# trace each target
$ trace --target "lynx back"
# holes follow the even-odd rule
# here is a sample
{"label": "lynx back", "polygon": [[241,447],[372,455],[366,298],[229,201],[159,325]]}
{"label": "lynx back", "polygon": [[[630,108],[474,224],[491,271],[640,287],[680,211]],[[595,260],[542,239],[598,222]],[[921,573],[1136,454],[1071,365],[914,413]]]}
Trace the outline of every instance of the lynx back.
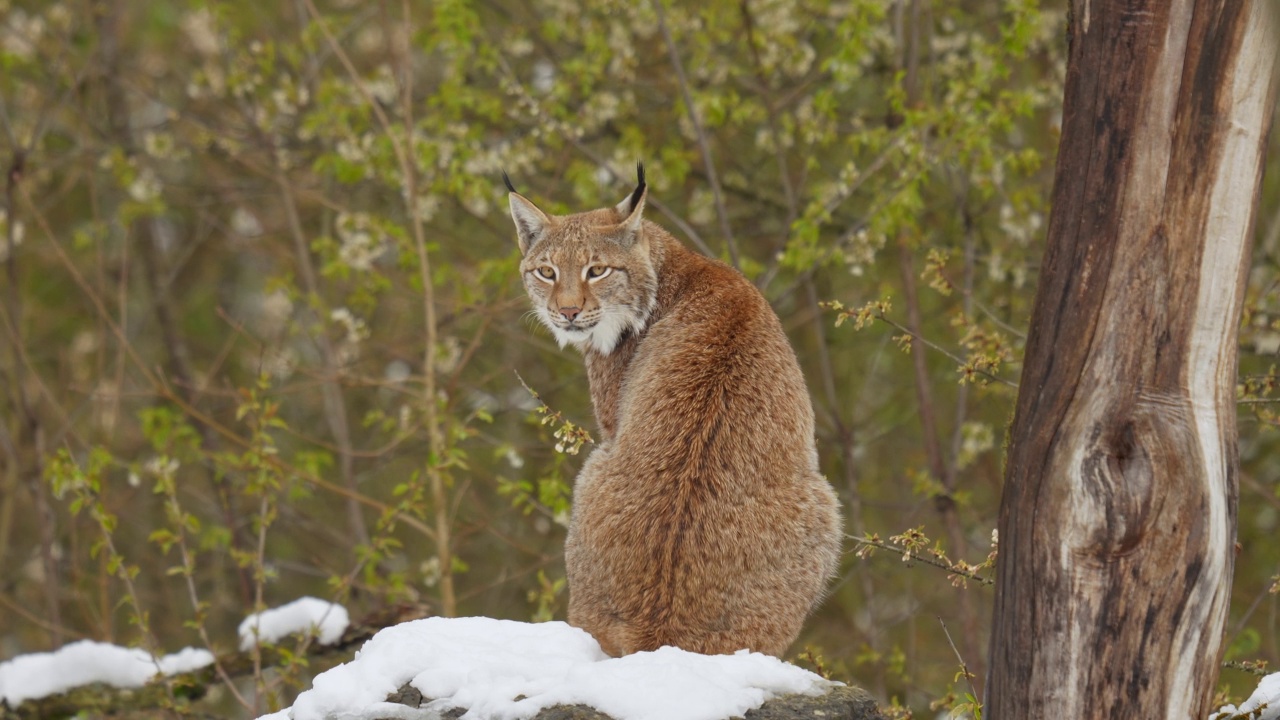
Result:
{"label": "lynx back", "polygon": [[615,207],[562,216],[548,216],[508,185],[510,206],[523,259],[520,270],[535,313],[562,345],[572,344],[583,353],[602,441],[587,459],[575,482],[573,511],[566,546],[570,622],[593,634],[607,653],[618,655],[670,645],[701,653],[730,653],[744,648],[780,656],[790,645],[836,569],[841,547],[841,523],[836,495],[818,471],[812,406],[797,360],[773,311],[758,290],[736,270],[690,251],[655,223],[643,219],[647,189],[641,167],[637,189]]}

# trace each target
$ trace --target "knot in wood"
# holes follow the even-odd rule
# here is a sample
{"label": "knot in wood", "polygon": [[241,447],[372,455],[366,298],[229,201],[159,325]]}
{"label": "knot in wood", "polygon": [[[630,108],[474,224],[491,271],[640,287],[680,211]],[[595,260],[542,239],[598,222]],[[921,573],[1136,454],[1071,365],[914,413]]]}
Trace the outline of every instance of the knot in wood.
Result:
{"label": "knot in wood", "polygon": [[1103,562],[1130,554],[1139,546],[1147,531],[1151,518],[1154,479],[1151,425],[1138,418],[1121,416],[1111,421],[1097,421],[1083,451],[1078,476],[1079,490],[1074,525],[1083,532],[1077,536],[1077,551]]}

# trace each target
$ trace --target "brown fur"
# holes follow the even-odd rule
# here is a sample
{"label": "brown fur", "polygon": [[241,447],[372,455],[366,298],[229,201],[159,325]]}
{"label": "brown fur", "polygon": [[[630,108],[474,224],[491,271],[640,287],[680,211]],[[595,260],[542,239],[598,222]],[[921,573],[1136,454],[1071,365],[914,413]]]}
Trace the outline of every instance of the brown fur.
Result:
{"label": "brown fur", "polygon": [[[576,478],[573,513],[566,545],[570,623],[588,631],[614,656],[671,645],[703,653],[730,653],[743,648],[780,656],[795,639],[807,614],[820,600],[839,559],[842,532],[836,495],[818,471],[811,403],[797,361],[778,320],[762,295],[737,270],[692,252],[662,228],[640,217],[644,204],[643,186],[616,208],[550,218],[514,192],[510,198],[525,257],[521,268],[536,311],[562,341],[576,344],[584,351],[593,402],[603,438]],[[615,343],[565,324],[560,309],[575,307],[604,316],[625,312],[629,323]],[[584,265],[615,268],[600,280],[586,280]],[[558,270],[554,284],[530,275],[550,263]]]}

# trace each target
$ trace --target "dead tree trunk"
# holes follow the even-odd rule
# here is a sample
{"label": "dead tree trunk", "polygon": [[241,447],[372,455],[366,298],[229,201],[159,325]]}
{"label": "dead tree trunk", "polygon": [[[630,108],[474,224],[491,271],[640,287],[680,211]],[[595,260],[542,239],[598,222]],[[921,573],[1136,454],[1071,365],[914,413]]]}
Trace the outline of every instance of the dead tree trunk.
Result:
{"label": "dead tree trunk", "polygon": [[1048,235],[1011,438],[999,527],[1000,550],[987,697],[988,718],[1203,718],[1216,680],[1233,566],[1238,466],[1235,420],[1236,337],[1265,146],[1275,98],[1273,0],[1072,0],[1063,124]]}

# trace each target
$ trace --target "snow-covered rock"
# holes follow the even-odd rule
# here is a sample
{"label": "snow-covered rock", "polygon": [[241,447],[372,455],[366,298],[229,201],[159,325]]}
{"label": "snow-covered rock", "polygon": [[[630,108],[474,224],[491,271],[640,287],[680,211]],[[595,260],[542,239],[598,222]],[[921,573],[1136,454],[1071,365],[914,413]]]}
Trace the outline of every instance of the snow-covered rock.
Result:
{"label": "snow-covered rock", "polygon": [[1280,720],[1280,673],[1274,673],[1264,677],[1260,682],[1257,688],[1249,698],[1238,706],[1232,705],[1223,706],[1220,710],[1210,715],[1210,720],[1243,716],[1249,717],[1253,720]]}
{"label": "snow-covered rock", "polygon": [[315,633],[320,644],[329,645],[338,641],[349,624],[349,613],[342,605],[331,603],[312,597],[303,597],[288,604],[246,617],[238,627],[241,651],[251,650],[255,643],[275,643],[286,636],[297,633]]}
{"label": "snow-covered rock", "polygon": [[53,652],[24,654],[0,664],[0,699],[12,708],[26,701],[61,693],[76,687],[93,683],[102,683],[120,688],[135,688],[143,686],[157,674],[172,675],[195,671],[213,663],[214,658],[208,651],[188,647],[176,653],[155,658],[144,650],[85,640],[66,645]]}
{"label": "snow-covered rock", "polygon": [[770,656],[742,651],[734,655],[707,656],[668,647],[618,658],[608,658],[589,634],[560,622],[535,624],[480,618],[429,618],[384,629],[364,645],[353,661],[316,676],[311,689],[300,694],[292,708],[265,717],[275,720],[307,720],[424,717],[423,711],[386,701],[406,683],[430,699],[423,708],[438,713],[454,708],[467,708],[462,718],[492,720],[525,720],[554,705],[589,705],[618,720],[716,720],[739,716],[774,697],[787,694],[822,695],[837,684]]}

